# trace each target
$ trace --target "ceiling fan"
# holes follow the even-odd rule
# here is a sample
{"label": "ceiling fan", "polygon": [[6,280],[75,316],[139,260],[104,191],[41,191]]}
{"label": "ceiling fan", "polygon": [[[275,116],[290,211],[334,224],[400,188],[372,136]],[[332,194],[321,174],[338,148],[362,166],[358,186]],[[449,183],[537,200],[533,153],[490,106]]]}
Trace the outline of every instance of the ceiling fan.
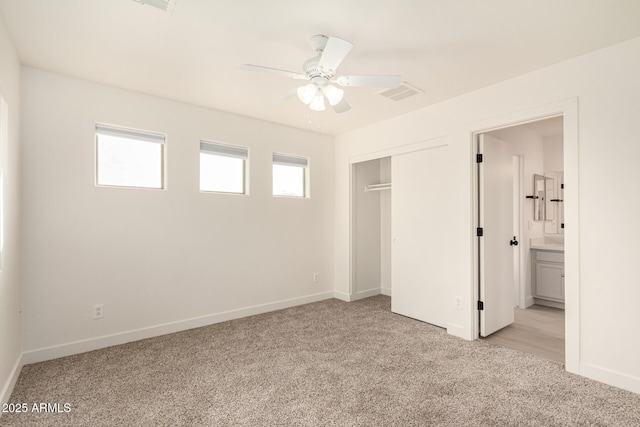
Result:
{"label": "ceiling fan", "polygon": [[313,111],[325,111],[325,99],[338,114],[348,111],[351,107],[344,98],[344,91],[330,83],[335,83],[340,86],[347,87],[361,87],[394,88],[400,85],[402,78],[398,75],[346,75],[336,76],[336,70],[353,46],[352,42],[336,37],[328,37],[324,35],[316,35],[310,38],[310,46],[317,52],[316,56],[305,61],[302,68],[304,73],[289,71],[256,65],[244,64],[240,67],[247,70],[269,72],[296,79],[309,81],[309,83],[294,89],[284,94],[270,103],[272,105],[277,105],[297,95],[300,100]]}

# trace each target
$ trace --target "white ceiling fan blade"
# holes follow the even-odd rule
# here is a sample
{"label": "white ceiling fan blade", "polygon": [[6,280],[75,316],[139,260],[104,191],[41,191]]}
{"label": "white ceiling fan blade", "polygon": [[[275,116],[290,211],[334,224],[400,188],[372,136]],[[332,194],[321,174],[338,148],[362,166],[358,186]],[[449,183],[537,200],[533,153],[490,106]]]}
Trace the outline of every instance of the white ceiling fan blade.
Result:
{"label": "white ceiling fan blade", "polygon": [[269,102],[268,106],[277,106],[283,103],[293,97],[297,95],[297,88],[293,88],[285,93]]}
{"label": "white ceiling fan blade", "polygon": [[335,37],[330,37],[325,46],[318,64],[319,67],[326,72],[334,72],[352,48],[353,44],[346,40]]}
{"label": "white ceiling fan blade", "polygon": [[302,79],[306,80],[307,78],[305,75],[300,73],[284,70],[267,67],[249,64],[242,64],[239,68],[251,71],[259,71],[272,73],[292,78],[297,79]]}
{"label": "white ceiling fan blade", "polygon": [[343,98],[339,103],[333,106],[332,107],[336,113],[342,113],[350,110],[351,108],[347,101]]}
{"label": "white ceiling fan blade", "polygon": [[340,76],[334,81],[342,86],[360,87],[396,88],[401,84],[401,77],[398,75],[392,75],[364,76],[351,75],[349,76]]}

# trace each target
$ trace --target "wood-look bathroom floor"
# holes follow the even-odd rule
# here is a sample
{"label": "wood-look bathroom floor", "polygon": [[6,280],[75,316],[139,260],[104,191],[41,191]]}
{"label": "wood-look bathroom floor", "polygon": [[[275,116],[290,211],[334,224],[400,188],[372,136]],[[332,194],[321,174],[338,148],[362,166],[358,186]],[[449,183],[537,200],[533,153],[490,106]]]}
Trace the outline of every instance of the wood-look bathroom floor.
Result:
{"label": "wood-look bathroom floor", "polygon": [[484,339],[499,345],[532,354],[542,358],[564,363],[565,359],[564,318],[564,310],[538,305],[534,305],[526,309],[514,308],[515,322],[508,326]]}

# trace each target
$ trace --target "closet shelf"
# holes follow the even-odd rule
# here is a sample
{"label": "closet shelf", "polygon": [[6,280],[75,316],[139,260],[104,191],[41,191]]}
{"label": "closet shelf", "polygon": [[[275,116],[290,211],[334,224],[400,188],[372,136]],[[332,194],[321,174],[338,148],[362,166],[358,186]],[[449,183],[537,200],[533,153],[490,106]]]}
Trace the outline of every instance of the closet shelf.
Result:
{"label": "closet shelf", "polygon": [[382,183],[380,184],[372,184],[365,186],[365,187],[364,191],[367,192],[371,191],[375,191],[390,190],[391,188],[391,183]]}

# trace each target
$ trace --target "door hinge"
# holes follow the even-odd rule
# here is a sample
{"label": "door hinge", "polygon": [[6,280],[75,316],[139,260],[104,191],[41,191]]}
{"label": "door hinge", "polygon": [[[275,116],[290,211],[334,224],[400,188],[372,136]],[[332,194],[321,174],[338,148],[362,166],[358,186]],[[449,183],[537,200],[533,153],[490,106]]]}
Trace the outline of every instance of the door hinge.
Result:
{"label": "door hinge", "polygon": [[482,227],[478,227],[476,230],[476,236],[478,237],[482,237],[483,235],[483,229]]}
{"label": "door hinge", "polygon": [[476,154],[476,163],[482,163],[483,161],[483,154]]}
{"label": "door hinge", "polygon": [[477,304],[477,309],[480,311],[484,310],[484,305],[483,301],[478,301]]}

